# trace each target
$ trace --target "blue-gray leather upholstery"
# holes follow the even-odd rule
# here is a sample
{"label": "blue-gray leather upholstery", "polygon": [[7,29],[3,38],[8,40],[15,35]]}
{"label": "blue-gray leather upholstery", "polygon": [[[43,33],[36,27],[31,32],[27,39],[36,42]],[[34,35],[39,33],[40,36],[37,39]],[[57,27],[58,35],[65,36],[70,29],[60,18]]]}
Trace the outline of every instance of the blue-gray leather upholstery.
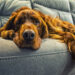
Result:
{"label": "blue-gray leather upholstery", "polygon": [[[41,49],[36,50],[36,51],[29,49],[19,49],[15,44],[13,41],[7,40],[0,38],[0,75],[75,75],[74,68],[74,62],[71,57],[70,53],[68,52],[67,47],[64,43],[60,43],[58,40],[52,39],[44,39],[42,40],[42,44],[40,48]],[[29,6],[27,7],[39,10],[44,13],[55,17],[58,16],[63,20],[70,22],[74,24],[75,24],[75,1],[73,0],[72,1],[66,0],[30,0],[32,1],[26,0],[1,0],[0,3],[0,27],[1,27],[6,23],[10,16],[12,12],[19,8],[23,6]]]}

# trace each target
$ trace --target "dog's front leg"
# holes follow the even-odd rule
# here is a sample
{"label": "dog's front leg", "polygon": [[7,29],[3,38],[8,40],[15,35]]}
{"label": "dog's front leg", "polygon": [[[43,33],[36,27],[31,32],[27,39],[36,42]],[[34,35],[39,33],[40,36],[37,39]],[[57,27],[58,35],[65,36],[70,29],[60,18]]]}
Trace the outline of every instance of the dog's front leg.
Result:
{"label": "dog's front leg", "polygon": [[14,38],[13,39],[14,43],[19,47],[22,48],[21,45],[22,47],[22,42],[19,38],[18,34],[16,33]]}
{"label": "dog's front leg", "polygon": [[5,30],[1,32],[1,37],[5,39],[13,39],[13,38],[15,34],[14,30]]}

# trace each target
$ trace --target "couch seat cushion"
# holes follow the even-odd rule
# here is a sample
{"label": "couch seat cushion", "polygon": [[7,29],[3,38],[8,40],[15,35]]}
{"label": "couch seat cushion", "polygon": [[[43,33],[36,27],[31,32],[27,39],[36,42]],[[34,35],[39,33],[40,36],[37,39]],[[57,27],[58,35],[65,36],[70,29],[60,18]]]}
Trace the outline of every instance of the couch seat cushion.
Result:
{"label": "couch seat cushion", "polygon": [[46,39],[42,40],[42,42],[41,47],[37,50],[36,51],[28,49],[20,49],[13,41],[0,38],[1,45],[0,46],[0,56],[4,56],[2,57],[7,56],[17,55],[15,56],[20,55],[24,55],[22,54],[26,55],[30,54],[29,55],[37,54],[35,53],[40,54],[50,54],[61,53],[65,52],[68,53],[68,51],[66,45],[63,43],[58,42],[58,40],[50,39]]}
{"label": "couch seat cushion", "polygon": [[63,43],[58,42],[58,40],[50,39],[46,39],[42,40],[42,42],[41,47],[37,50],[36,51],[29,49],[21,49],[17,47],[13,41],[7,40],[0,38],[0,75],[22,75],[20,74],[25,75],[36,75],[34,74],[39,75],[61,75],[61,74],[64,70],[67,65],[70,65],[71,60],[71,56],[68,51],[66,45]]}

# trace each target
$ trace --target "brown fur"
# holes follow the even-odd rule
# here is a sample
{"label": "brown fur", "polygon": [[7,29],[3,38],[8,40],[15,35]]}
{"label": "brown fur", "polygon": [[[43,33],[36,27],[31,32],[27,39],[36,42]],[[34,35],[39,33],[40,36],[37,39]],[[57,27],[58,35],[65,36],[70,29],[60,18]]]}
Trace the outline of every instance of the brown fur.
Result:
{"label": "brown fur", "polygon": [[[66,43],[68,47],[69,51],[75,54],[75,26],[68,22],[64,21],[62,21],[62,20],[58,18],[54,18],[50,16],[44,14],[39,11],[32,9],[31,9],[27,7],[23,7],[17,10],[18,11],[13,12],[8,21],[1,29],[0,27],[0,36],[6,39],[13,39],[13,40],[18,46],[22,48],[26,47],[30,47],[34,49],[38,49],[40,47],[41,43],[41,39],[46,38],[51,38],[60,40],[62,42]],[[31,43],[32,44],[27,44],[22,35],[25,29],[32,29],[35,33],[36,35],[34,39]],[[38,20],[39,24],[36,24]]]}

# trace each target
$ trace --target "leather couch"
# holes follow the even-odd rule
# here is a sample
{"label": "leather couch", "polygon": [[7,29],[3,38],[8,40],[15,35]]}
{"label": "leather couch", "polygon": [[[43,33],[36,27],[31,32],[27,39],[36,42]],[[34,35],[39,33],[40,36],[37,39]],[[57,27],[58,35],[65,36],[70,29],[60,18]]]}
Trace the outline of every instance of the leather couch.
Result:
{"label": "leather couch", "polygon": [[[40,48],[41,49],[36,50],[36,51],[28,49],[22,49],[18,48],[12,40],[8,40],[2,39],[0,36],[0,75],[75,75],[75,69],[74,65],[75,61],[72,58],[70,53],[68,52],[66,44],[62,43],[61,44],[58,40],[52,39],[44,39],[42,40],[42,44]],[[8,20],[12,12],[19,8],[23,6],[28,6],[30,8],[34,9],[39,10],[44,13],[55,17],[58,16],[63,20],[67,21],[73,24],[75,24],[75,1],[73,0],[1,0],[0,3],[0,27],[2,27]]]}

